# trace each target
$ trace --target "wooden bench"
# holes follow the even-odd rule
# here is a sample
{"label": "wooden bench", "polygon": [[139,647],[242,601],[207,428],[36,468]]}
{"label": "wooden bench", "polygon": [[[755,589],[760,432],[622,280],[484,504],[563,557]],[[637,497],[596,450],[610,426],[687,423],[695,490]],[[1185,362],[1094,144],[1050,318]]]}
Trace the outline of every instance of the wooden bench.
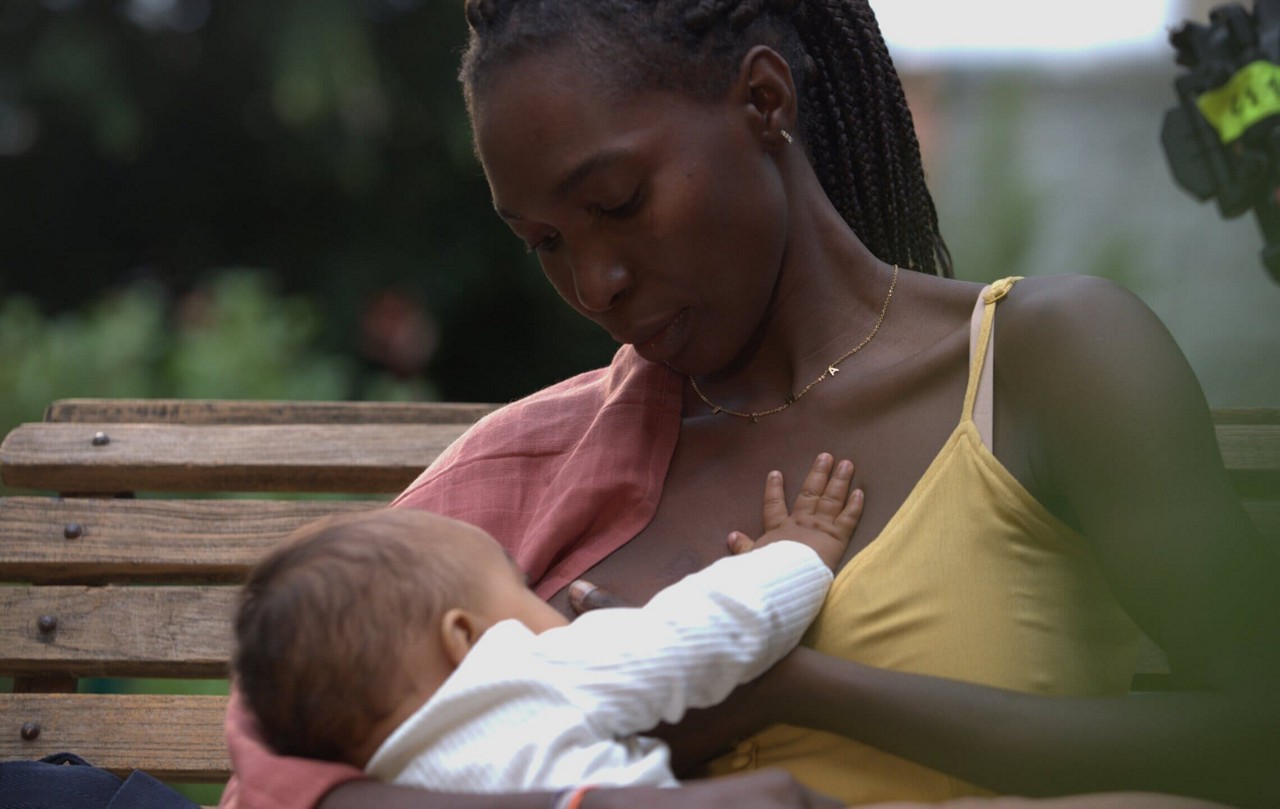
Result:
{"label": "wooden bench", "polygon": [[[15,427],[0,446],[0,473],[6,486],[40,491],[0,498],[0,677],[13,677],[12,693],[0,694],[0,760],[33,758],[68,750],[122,775],[136,768],[173,782],[224,782],[230,772],[221,729],[226,684],[213,694],[75,693],[100,685],[91,678],[225,679],[231,646],[230,623],[236,584],[261,554],[299,525],[326,514],[380,505],[400,491],[491,405],[124,400],[68,400],[50,405],[44,422]],[[195,492],[217,498],[189,499]]]}
{"label": "wooden bench", "polygon": [[[230,771],[221,728],[225,695],[142,693],[82,693],[89,678],[169,678],[225,680],[231,643],[229,624],[237,583],[254,560],[298,525],[325,514],[383,503],[415,478],[424,466],[492,405],[120,400],[72,400],[53,403],[44,422],[15,427],[0,447],[0,471],[7,486],[38,492],[0,498],[0,677],[13,677],[12,693],[0,694],[0,760],[35,758],[65,749],[123,775],[136,768],[171,781],[223,782]],[[1218,441],[1233,479],[1252,516],[1267,537],[1280,542],[1280,409],[1216,410]],[[1158,650],[1148,649],[1134,683],[1147,688],[1165,667]],[[359,499],[261,499],[263,493],[350,494]],[[216,499],[159,499],[153,495],[218,494]]]}

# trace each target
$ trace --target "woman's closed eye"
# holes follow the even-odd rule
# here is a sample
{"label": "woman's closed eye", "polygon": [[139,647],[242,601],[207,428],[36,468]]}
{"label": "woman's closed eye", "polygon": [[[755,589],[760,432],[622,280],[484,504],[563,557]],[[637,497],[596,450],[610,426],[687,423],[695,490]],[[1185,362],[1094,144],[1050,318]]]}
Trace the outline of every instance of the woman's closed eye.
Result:
{"label": "woman's closed eye", "polygon": [[[643,201],[643,195],[641,189],[637,188],[635,192],[625,201],[618,205],[607,207],[595,204],[588,206],[588,213],[595,219],[601,218],[622,219],[630,216],[638,211]],[[551,253],[560,245],[562,238],[560,232],[556,230],[551,230],[545,235],[526,244],[527,251],[531,253]]]}
{"label": "woman's closed eye", "polygon": [[629,198],[621,204],[610,207],[606,207],[599,205],[592,205],[587,208],[593,218],[607,217],[612,218],[624,218],[636,212],[644,199],[641,191],[638,187]]}
{"label": "woman's closed eye", "polygon": [[553,230],[535,241],[530,242],[526,244],[526,250],[530,253],[547,253],[552,252],[559,246],[561,239],[561,234],[557,231]]}

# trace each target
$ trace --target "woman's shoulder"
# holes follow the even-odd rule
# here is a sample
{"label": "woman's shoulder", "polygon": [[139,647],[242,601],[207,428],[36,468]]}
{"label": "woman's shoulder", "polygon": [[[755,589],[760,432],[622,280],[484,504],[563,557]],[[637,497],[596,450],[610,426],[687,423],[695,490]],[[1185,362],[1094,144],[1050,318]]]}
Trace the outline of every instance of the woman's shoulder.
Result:
{"label": "woman's shoulder", "polygon": [[998,339],[1013,344],[1006,350],[1015,352],[1025,349],[1041,357],[1048,351],[1068,351],[1088,344],[1088,336],[1101,330],[1126,329],[1135,330],[1163,329],[1157,317],[1139,297],[1118,283],[1098,276],[1059,274],[996,280],[988,283],[928,277],[919,280],[916,298],[918,315],[948,321],[970,318],[984,288],[994,287],[1000,292],[996,318]]}
{"label": "woman's shoulder", "polygon": [[1021,403],[1060,414],[1062,407],[1080,407],[1085,399],[1097,407],[1126,410],[1156,402],[1198,399],[1203,396],[1182,351],[1158,316],[1138,295],[1109,279],[1083,275],[1056,275],[1021,279],[998,306],[996,337],[996,384]]}
{"label": "woman's shoulder", "polygon": [[1069,329],[1073,326],[1094,321],[1099,318],[1128,317],[1151,312],[1145,303],[1136,295],[1121,284],[1103,277],[1077,274],[1058,274],[1020,278],[1007,296],[1001,310],[1002,322],[1008,320],[1033,322],[1043,319],[1046,326]]}
{"label": "woman's shoulder", "polygon": [[1153,311],[1141,298],[1117,282],[1102,277],[1083,275],[1052,275],[1020,279],[1000,303],[998,313],[1000,349],[1012,359],[1024,354],[1038,365],[1047,360],[1063,363],[1085,362],[1092,364],[1109,359],[1122,362],[1127,349],[1141,347],[1145,350],[1174,348],[1167,330]]}

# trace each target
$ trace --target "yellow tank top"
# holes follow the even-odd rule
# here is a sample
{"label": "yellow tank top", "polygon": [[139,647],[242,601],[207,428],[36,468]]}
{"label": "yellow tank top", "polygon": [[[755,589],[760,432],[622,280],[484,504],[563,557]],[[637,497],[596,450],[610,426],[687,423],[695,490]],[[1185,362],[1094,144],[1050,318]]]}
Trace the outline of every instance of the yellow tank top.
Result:
{"label": "yellow tank top", "polygon": [[[838,573],[822,610],[803,642],[824,653],[881,668],[945,677],[1022,691],[1052,695],[1119,695],[1128,691],[1135,662],[1138,631],[1111,593],[1088,542],[1038,503],[989,451],[990,373],[989,351],[996,304],[1018,279],[1013,277],[985,288],[975,311],[970,376],[960,422],[884,531]],[[771,766],[783,767],[807,785],[853,805],[894,800],[938,801],[987,793],[980,788],[843,737],[787,726],[775,726],[748,740],[710,766],[713,775]]]}

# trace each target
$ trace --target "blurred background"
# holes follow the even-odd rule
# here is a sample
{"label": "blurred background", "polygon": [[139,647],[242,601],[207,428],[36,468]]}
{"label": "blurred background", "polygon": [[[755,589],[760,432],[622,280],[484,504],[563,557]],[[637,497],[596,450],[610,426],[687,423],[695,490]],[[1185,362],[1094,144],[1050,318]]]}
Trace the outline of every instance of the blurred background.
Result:
{"label": "blurred background", "polygon": [[[608,360],[614,346],[566,309],[495,215],[476,162],[454,74],[466,30],[457,0],[0,0],[0,433],[19,421],[39,419],[49,400],[73,395],[504,401]],[[945,234],[961,279],[1074,272],[1107,276],[1134,290],[1162,317],[1191,360],[1213,406],[1280,405],[1280,289],[1258,263],[1262,239],[1251,217],[1225,221],[1174,185],[1158,140],[1163,113],[1175,102],[1169,28],[1187,18],[1204,20],[1214,3],[1147,0],[1042,5],[1004,0],[881,0],[874,5],[907,84]]]}

